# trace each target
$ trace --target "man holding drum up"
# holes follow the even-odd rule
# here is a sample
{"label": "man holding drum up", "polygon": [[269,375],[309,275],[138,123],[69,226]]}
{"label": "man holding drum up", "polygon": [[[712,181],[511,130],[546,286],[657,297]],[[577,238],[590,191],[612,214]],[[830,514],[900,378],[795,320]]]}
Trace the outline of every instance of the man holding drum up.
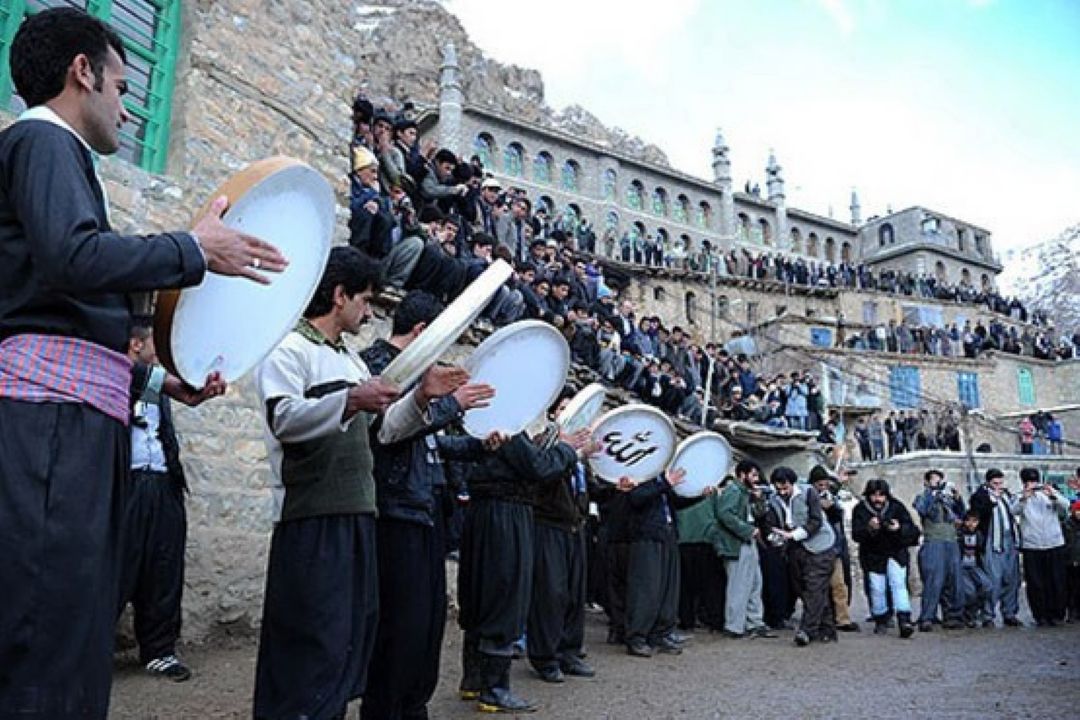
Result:
{"label": "man holding drum up", "polygon": [[265,435],[275,479],[276,522],[271,542],[254,697],[254,718],[306,717],[313,720],[343,717],[348,702],[362,695],[375,636],[378,608],[375,542],[375,491],[369,433],[372,416],[382,414],[377,439],[387,444],[424,430],[429,420],[429,401],[457,390],[468,378],[460,368],[436,367],[426,373],[416,390],[403,397],[395,385],[372,376],[360,358],[342,342],[343,333],[357,333],[370,314],[368,302],[376,287],[380,270],[378,263],[352,247],[332,248],[322,279],[301,321],[257,369],[256,384],[265,412]]}
{"label": "man holding drum up", "polygon": [[[119,128],[129,117],[120,97],[126,91],[124,46],[113,30],[80,10],[64,8],[41,11],[24,21],[11,44],[10,63],[15,88],[30,109],[0,135],[0,371],[0,586],[9,590],[0,607],[0,714],[26,717],[106,716],[108,705],[118,584],[118,554],[130,444],[128,427],[133,369],[126,352],[133,293],[198,285],[207,271],[267,282],[256,270],[281,271],[286,261],[273,247],[222,225],[223,198],[189,231],[147,236],[121,236],[110,228],[105,193],[94,167],[93,153],[114,154],[119,148]],[[190,403],[223,391],[221,380],[209,378],[207,392],[197,393],[170,377],[164,391]]]}
{"label": "man holding drum up", "polygon": [[[427,717],[427,705],[437,685],[446,613],[445,527],[448,503],[442,460],[480,460],[487,449],[495,449],[506,437],[496,434],[484,441],[467,436],[448,436],[439,431],[458,421],[466,410],[486,406],[495,393],[490,385],[468,384],[430,404],[431,422],[422,432],[390,444],[379,443],[372,428],[372,444],[378,513],[376,528],[380,614],[369,680],[360,715],[366,720],[401,720]],[[390,340],[379,339],[360,355],[372,373],[381,373],[445,308],[431,294],[416,290],[405,296],[395,310]]]}
{"label": "man holding drum up", "polygon": [[563,480],[577,463],[578,451],[590,444],[588,429],[563,437],[550,448],[539,447],[523,433],[518,434],[477,466],[469,478],[470,500],[462,536],[458,579],[460,612],[459,622],[464,632],[462,699],[478,699],[478,709],[488,712],[533,712],[537,707],[510,692],[509,673],[513,652],[512,646],[525,630],[531,594],[534,543],[532,505],[535,485]]}

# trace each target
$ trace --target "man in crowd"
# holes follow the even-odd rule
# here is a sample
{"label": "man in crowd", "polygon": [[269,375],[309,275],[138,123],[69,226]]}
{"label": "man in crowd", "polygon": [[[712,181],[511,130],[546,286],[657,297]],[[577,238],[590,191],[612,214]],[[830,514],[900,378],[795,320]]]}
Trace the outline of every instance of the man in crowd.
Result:
{"label": "man in crowd", "polygon": [[254,718],[304,717],[329,718],[343,716],[347,703],[363,694],[378,621],[377,558],[375,552],[375,490],[369,428],[374,416],[381,415],[376,438],[386,445],[424,431],[430,419],[429,402],[458,390],[468,378],[461,368],[437,366],[428,371],[415,389],[403,396],[397,387],[382,378],[373,378],[361,359],[342,341],[345,333],[356,334],[370,316],[368,303],[377,288],[380,266],[351,246],[332,249],[319,285],[300,322],[256,369],[256,385],[264,412],[265,436],[274,477],[275,523],[270,547],[254,695]]}
{"label": "man in crowd", "polygon": [[724,560],[727,579],[726,592],[724,634],[729,637],[740,638],[750,635],[756,637],[775,637],[764,624],[761,595],[762,589],[762,578],[757,545],[761,534],[754,522],[764,514],[764,501],[758,485],[761,469],[754,463],[744,459],[735,466],[735,481],[728,483],[721,495],[717,515],[718,525],[715,544],[718,553]]}
{"label": "man in crowd", "polygon": [[990,598],[991,590],[990,580],[985,571],[983,559],[985,544],[985,537],[979,529],[979,514],[973,510],[967,510],[961,524],[957,531],[961,560],[961,597],[960,601],[965,625],[970,628],[976,627]]}
{"label": "man in crowd", "polygon": [[[482,441],[466,436],[448,436],[441,432],[471,409],[486,406],[495,391],[488,385],[469,383],[429,404],[430,421],[424,430],[391,444],[380,443],[374,426],[371,435],[378,514],[376,533],[380,614],[371,664],[371,673],[360,714],[366,720],[404,720],[428,717],[427,706],[437,685],[443,634],[446,619],[445,512],[449,502],[442,460],[473,461],[481,459],[485,451],[497,448],[504,438],[496,435]],[[444,310],[441,303],[424,291],[412,291],[401,300],[394,312],[390,339],[380,339],[359,355],[372,373],[379,374]]]}
{"label": "man in crowd", "polygon": [[[107,715],[119,581],[119,550],[129,468],[131,387],[145,388],[148,370],[126,358],[133,293],[198,285],[208,272],[268,281],[258,270],[282,271],[286,260],[270,245],[226,227],[219,220],[227,202],[219,197],[193,231],[123,237],[112,230],[103,188],[95,170],[93,153],[110,156],[120,148],[119,129],[129,118],[121,97],[126,88],[124,44],[114,30],[78,9],[60,8],[39,11],[24,21],[10,45],[11,79],[29,109],[0,134],[0,245],[5,248],[0,270],[0,527],[0,586],[10,590],[0,606],[0,713],[54,719],[77,707],[87,718]],[[198,395],[175,378],[162,377],[159,386],[169,395],[192,403],[223,392],[223,383],[213,376]],[[41,464],[40,449],[47,446],[52,462]]]}
{"label": "man in crowd", "polygon": [[863,500],[854,508],[852,526],[853,539],[860,545],[860,557],[864,571],[869,575],[871,611],[875,621],[875,634],[885,634],[887,630],[888,593],[895,609],[901,638],[910,638],[914,630],[911,620],[911,605],[907,586],[909,555],[909,548],[918,542],[920,531],[901,502],[892,496],[888,483],[881,478],[868,481],[863,493]]}
{"label": "man in crowd", "polygon": [[1000,469],[992,468],[986,472],[984,484],[970,498],[971,509],[977,513],[980,519],[979,529],[985,537],[986,545],[983,556],[984,565],[991,584],[990,599],[985,609],[984,626],[993,626],[996,612],[999,606],[1006,626],[1019,627],[1023,624],[1018,618],[1020,573],[1019,562],[1019,531],[1014,515],[1019,509],[1019,503],[1005,487],[1004,473]]}
{"label": "man in crowd", "polygon": [[1043,484],[1038,469],[1027,467],[1019,471],[1023,488],[1019,501],[1019,520],[1025,584],[1029,606],[1037,626],[1054,626],[1064,621],[1065,611],[1065,581],[1067,554],[1061,523],[1068,517],[1069,504],[1051,483]]}
{"label": "man in crowd", "polygon": [[768,503],[769,542],[786,547],[788,564],[803,606],[802,618],[794,639],[797,645],[805,646],[814,641],[826,643],[837,641],[835,619],[829,601],[829,583],[833,568],[835,535],[823,512],[818,492],[813,487],[798,487],[796,474],[791,468],[780,466],[773,470],[770,479],[775,491]]}
{"label": "man in crowd", "polygon": [[809,480],[817,492],[827,521],[833,529],[835,540],[834,544],[835,558],[830,579],[830,592],[837,630],[844,632],[859,632],[860,626],[852,620],[850,613],[851,585],[850,557],[844,526],[844,512],[836,495],[835,478],[823,465],[817,465],[810,471]]}
{"label": "man in crowd", "polygon": [[959,574],[960,570],[959,547],[957,541],[956,528],[965,512],[964,504],[955,485],[945,483],[943,472],[934,468],[924,474],[924,491],[914,500],[914,507],[922,522],[923,542],[918,553],[919,568],[923,586],[918,627],[921,632],[930,632],[938,618],[938,605],[942,606],[945,616],[943,626],[948,630],[962,627]]}

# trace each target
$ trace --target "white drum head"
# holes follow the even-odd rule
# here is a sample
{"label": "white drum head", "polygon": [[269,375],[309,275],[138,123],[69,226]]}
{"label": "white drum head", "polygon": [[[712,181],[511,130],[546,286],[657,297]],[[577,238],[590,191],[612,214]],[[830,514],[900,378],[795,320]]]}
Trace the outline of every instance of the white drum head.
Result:
{"label": "white drum head", "polygon": [[494,262],[479,276],[407,347],[383,370],[381,376],[403,388],[409,387],[454,344],[461,335],[481,313],[501,286],[512,274],[512,266],[500,259]]}
{"label": "white drum head", "polygon": [[520,432],[545,412],[563,388],[570,365],[570,350],[561,333],[549,324],[536,320],[518,321],[502,328],[486,339],[464,364],[470,375],[470,383],[485,383],[495,387],[496,393],[489,406],[468,411],[463,417],[463,426],[470,435],[481,439],[496,431],[512,435]]}
{"label": "white drum head", "polygon": [[681,468],[687,472],[682,483],[674,486],[674,492],[685,497],[699,497],[706,487],[718,485],[731,468],[732,451],[726,439],[718,433],[707,431],[700,431],[688,437],[679,444],[669,466],[669,470]]}
{"label": "white drum head", "polygon": [[590,465],[596,474],[606,481],[617,482],[623,475],[637,482],[651,479],[659,475],[666,469],[674,451],[677,439],[675,428],[668,416],[656,408],[642,404],[633,404],[609,411],[599,421],[592,435],[601,443],[601,450],[589,459]]}
{"label": "white drum head", "polygon": [[256,163],[237,176],[248,182],[227,184],[220,193],[229,196],[230,205],[223,219],[226,225],[274,244],[290,262],[282,274],[270,273],[271,285],[261,285],[247,279],[208,274],[199,286],[182,290],[174,306],[163,362],[189,384],[200,388],[210,372],[219,371],[227,382],[235,381],[261,361],[294,326],[313,295],[324,270],[335,226],[335,198],[332,188],[322,174],[301,162],[285,158],[276,158]]}
{"label": "white drum head", "polygon": [[557,421],[564,433],[571,434],[589,427],[601,415],[606,397],[606,391],[603,385],[599,383],[592,383],[584,388],[571,399],[557,419]]}

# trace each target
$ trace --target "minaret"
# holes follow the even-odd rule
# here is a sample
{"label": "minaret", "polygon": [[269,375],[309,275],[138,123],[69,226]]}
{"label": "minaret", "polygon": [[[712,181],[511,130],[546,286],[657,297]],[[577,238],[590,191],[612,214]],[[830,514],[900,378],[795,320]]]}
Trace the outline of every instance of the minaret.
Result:
{"label": "minaret", "polygon": [[766,180],[768,200],[775,205],[776,218],[773,242],[774,247],[788,249],[789,241],[787,226],[785,193],[781,167],[776,160],[775,154],[771,149],[766,169]]}
{"label": "minaret", "polygon": [[460,70],[454,45],[451,41],[445,45],[439,79],[440,94],[439,99],[439,119],[438,140],[441,147],[449,149],[459,156],[464,149],[462,144],[463,94],[460,79]]}
{"label": "minaret", "polygon": [[733,192],[733,183],[729,150],[720,129],[718,127],[712,151],[712,166],[714,174],[714,181],[720,192],[719,222],[718,224],[720,237],[729,245],[733,239],[735,227],[735,210]]}
{"label": "minaret", "polygon": [[851,214],[851,224],[857,227],[862,224],[861,209],[856,189],[852,187],[850,208]]}

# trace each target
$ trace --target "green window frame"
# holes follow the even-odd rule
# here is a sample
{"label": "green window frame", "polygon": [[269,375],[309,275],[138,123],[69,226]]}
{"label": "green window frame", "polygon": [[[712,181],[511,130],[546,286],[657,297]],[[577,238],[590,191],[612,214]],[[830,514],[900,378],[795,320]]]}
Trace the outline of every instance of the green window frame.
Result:
{"label": "green window frame", "polygon": [[50,7],[68,6],[80,8],[110,24],[122,38],[128,62],[127,76],[129,91],[124,101],[132,119],[121,131],[121,147],[117,155],[150,172],[162,173],[166,166],[177,56],[180,37],[181,0],[5,0],[0,5],[0,109],[13,109],[14,89],[10,71],[10,47],[23,18]]}
{"label": "green window frame", "polygon": [[1034,406],[1036,403],[1036,398],[1032,372],[1028,367],[1020,367],[1017,371],[1018,401],[1021,406]]}

